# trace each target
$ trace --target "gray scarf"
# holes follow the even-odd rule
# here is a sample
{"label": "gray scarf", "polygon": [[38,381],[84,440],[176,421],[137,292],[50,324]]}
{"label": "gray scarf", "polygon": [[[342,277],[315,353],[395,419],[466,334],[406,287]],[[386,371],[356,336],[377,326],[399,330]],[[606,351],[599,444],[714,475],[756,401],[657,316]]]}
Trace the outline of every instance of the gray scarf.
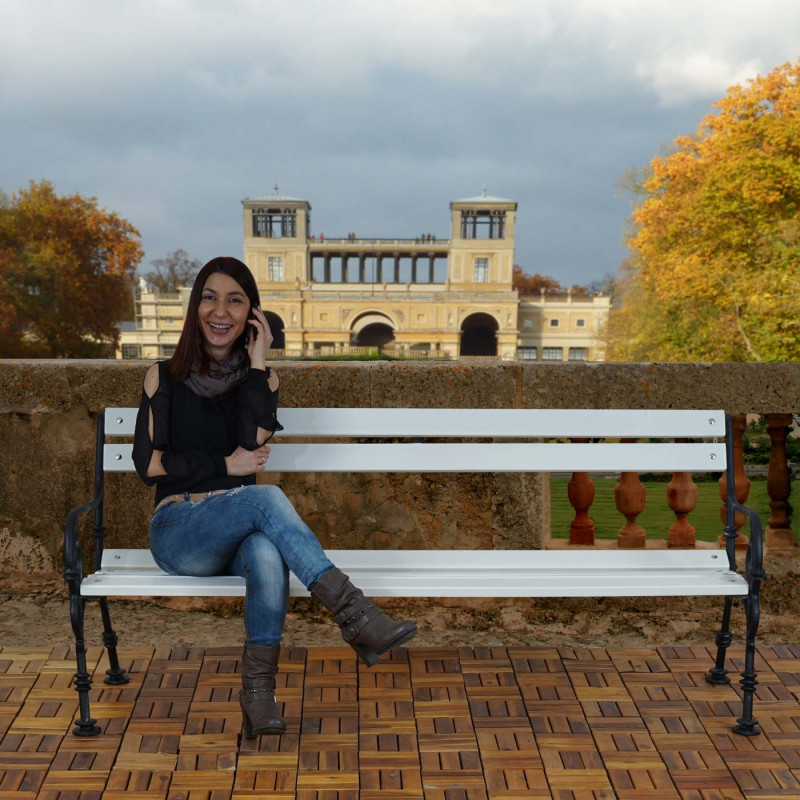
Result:
{"label": "gray scarf", "polygon": [[192,392],[201,397],[212,398],[226,394],[246,379],[250,366],[249,359],[244,349],[237,349],[222,363],[209,358],[209,368],[205,375],[199,374],[199,364],[194,365],[185,383]]}

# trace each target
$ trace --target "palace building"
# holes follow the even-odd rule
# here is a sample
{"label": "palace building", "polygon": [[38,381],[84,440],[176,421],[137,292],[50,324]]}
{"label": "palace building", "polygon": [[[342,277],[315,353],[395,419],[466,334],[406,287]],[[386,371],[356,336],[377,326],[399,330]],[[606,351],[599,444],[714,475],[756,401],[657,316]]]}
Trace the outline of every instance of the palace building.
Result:
{"label": "palace building", "polygon": [[[609,310],[609,297],[519,296],[512,284],[517,202],[484,194],[450,203],[450,237],[445,240],[426,233],[414,238],[362,238],[351,233],[339,238],[312,231],[309,201],[280,194],[277,187],[272,195],[243,199],[244,261],[256,276],[264,310],[274,334],[274,357],[343,356],[375,351],[410,358],[562,360],[601,361],[604,357],[602,335]],[[178,339],[190,290],[184,287],[172,296],[149,291],[142,280],[137,295],[135,329],[122,331],[118,357],[155,359],[170,356]]]}

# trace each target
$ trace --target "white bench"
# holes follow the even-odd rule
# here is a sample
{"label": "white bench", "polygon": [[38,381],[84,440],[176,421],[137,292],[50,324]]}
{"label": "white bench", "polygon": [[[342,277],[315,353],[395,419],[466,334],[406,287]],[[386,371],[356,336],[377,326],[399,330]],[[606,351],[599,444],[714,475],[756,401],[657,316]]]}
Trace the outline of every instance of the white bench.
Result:
{"label": "white bench", "polygon": [[[732,457],[732,426],[722,411],[407,409],[283,409],[278,414],[285,429],[275,438],[267,466],[270,472],[432,472],[722,472]],[[746,736],[760,733],[751,711],[756,682],[754,663],[760,582],[763,578],[761,528],[758,515],[735,502],[732,473],[728,473],[726,549],[675,550],[482,550],[478,551],[384,550],[328,550],[329,557],[372,597],[461,597],[718,596],[724,598],[721,628],[716,638],[718,659],[706,678],[713,684],[730,683],[724,661],[731,640],[729,621],[733,599],[743,598],[747,617],[745,669],[742,674],[743,713],[733,730]],[[69,583],[78,668],[74,682],[80,698],[81,716],[73,733],[92,736],[101,731],[90,716],[88,696],[91,680],[86,669],[82,605],[93,597],[101,603],[110,666],[105,683],[124,683],[128,678],[119,662],[106,599],[111,596],[243,596],[244,579],[234,576],[188,577],[168,575],[157,567],[148,550],[105,549],[102,500],[105,472],[133,472],[132,444],[112,442],[114,437],[132,437],[137,409],[109,408],[98,419],[94,499],[69,513],[65,537],[65,579]],[[83,577],[77,532],[78,517],[91,510],[95,511],[96,571]],[[736,571],[734,512],[740,510],[749,516],[751,533],[745,577]],[[325,443],[330,438],[405,439],[400,442]],[[291,575],[290,591],[293,596],[309,594]],[[588,444],[563,441],[568,437],[588,439]],[[448,441],[481,438],[469,443]]]}

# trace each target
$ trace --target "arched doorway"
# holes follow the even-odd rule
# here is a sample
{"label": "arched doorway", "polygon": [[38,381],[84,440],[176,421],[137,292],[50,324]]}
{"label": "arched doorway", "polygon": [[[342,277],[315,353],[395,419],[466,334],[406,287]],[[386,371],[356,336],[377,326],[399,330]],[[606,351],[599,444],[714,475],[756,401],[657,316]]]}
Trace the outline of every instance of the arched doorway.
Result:
{"label": "arched doorway", "polygon": [[373,323],[362,328],[358,335],[355,343],[357,346],[372,347],[383,347],[394,341],[394,332],[389,325],[382,323]]}
{"label": "arched doorway", "polygon": [[284,322],[276,313],[269,311],[264,311],[265,316],[269,325],[273,338],[272,349],[285,350],[285,343]]}
{"label": "arched doorway", "polygon": [[476,313],[467,317],[463,322],[461,328],[460,355],[465,356],[497,356],[497,333],[499,326],[494,317],[485,313]]}
{"label": "arched doorway", "polygon": [[351,340],[353,345],[363,347],[384,347],[394,341],[395,335],[394,327],[390,318],[377,312],[369,312],[356,317],[351,326]]}

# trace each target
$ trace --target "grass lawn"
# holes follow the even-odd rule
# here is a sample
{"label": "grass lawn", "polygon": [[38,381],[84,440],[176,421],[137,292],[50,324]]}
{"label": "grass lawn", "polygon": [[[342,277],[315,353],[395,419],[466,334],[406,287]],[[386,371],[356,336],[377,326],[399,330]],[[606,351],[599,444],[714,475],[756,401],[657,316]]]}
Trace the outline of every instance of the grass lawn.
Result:
{"label": "grass lawn", "polygon": [[[605,539],[615,539],[625,520],[615,507],[614,488],[617,483],[617,478],[595,478],[595,499],[589,513],[595,524],[595,537]],[[697,539],[701,541],[713,541],[724,532],[719,516],[720,501],[718,484],[714,482],[701,482],[696,484],[698,489],[698,501],[696,509],[689,515],[688,521],[695,528]],[[647,497],[647,505],[637,521],[646,531],[649,539],[667,539],[669,526],[675,521],[675,514],[669,510],[666,499],[666,482],[645,482]],[[565,477],[552,477],[551,482],[551,529],[553,538],[569,538],[569,525],[575,514],[567,498],[567,486],[569,479]],[[770,513],[765,480],[752,480],[747,505],[759,512],[765,529]]]}

